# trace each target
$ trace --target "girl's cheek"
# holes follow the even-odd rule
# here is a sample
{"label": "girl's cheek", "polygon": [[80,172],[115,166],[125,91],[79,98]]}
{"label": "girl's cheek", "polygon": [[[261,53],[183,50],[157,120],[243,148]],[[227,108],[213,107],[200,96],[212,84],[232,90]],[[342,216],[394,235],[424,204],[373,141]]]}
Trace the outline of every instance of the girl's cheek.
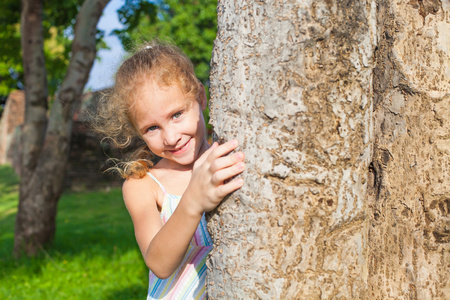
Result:
{"label": "girl's cheek", "polygon": [[144,137],[144,141],[150,149],[151,148],[155,145],[155,143],[154,139],[146,137],[145,139]]}

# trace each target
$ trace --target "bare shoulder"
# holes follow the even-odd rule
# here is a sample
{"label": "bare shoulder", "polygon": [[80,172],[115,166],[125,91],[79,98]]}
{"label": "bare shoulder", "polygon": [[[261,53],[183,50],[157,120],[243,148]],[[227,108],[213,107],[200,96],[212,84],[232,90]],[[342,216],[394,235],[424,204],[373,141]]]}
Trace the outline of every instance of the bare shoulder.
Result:
{"label": "bare shoulder", "polygon": [[149,176],[145,176],[142,178],[130,178],[125,181],[123,185],[122,190],[124,201],[133,223],[136,239],[143,255],[145,255],[147,249],[151,241],[160,229],[162,225],[160,217],[159,207],[158,203],[161,202],[163,197],[161,189]]}
{"label": "bare shoulder", "polygon": [[175,195],[182,195],[186,189],[188,185],[191,178],[191,174],[192,174],[191,170],[175,170],[163,167],[157,168],[157,165],[156,168],[152,169],[152,173],[164,187],[166,191],[170,194]]}
{"label": "bare shoulder", "polygon": [[122,190],[124,201],[128,209],[136,206],[141,207],[142,205],[157,204],[160,197],[159,186],[149,176],[145,176],[141,178],[129,178],[123,183]]}
{"label": "bare shoulder", "polygon": [[122,191],[125,193],[128,193],[136,189],[147,189],[152,186],[151,185],[151,179],[149,176],[145,176],[141,178],[135,177],[131,177],[125,180],[122,187]]}

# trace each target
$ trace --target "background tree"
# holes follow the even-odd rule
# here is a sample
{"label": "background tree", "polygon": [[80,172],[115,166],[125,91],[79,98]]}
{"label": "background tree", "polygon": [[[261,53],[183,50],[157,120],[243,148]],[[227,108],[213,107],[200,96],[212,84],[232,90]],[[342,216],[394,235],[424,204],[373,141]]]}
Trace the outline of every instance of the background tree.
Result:
{"label": "background tree", "polygon": [[218,33],[213,52],[211,87],[211,118],[218,137],[227,140],[237,136],[247,157],[246,185],[230,197],[211,215],[209,226],[215,246],[208,263],[210,269],[208,289],[210,298],[315,299],[386,299],[444,299],[450,290],[448,275],[449,247],[450,151],[449,140],[450,68],[448,39],[450,4],[446,1],[417,1],[394,4],[389,1],[298,1],[254,2],[220,1],[218,7]]}
{"label": "background tree", "polygon": [[86,0],[80,8],[77,17],[72,44],[70,62],[56,98],[52,105],[49,118],[47,122],[47,98],[48,92],[44,50],[44,9],[42,0],[23,0],[21,11],[21,36],[22,44],[26,102],[25,111],[25,120],[23,126],[21,139],[22,151],[20,194],[15,233],[14,251],[17,256],[24,252],[29,255],[35,254],[47,243],[52,240],[55,232],[55,220],[58,200],[61,195],[70,142],[72,119],[94,60],[96,51],[96,29],[97,23],[108,0]]}

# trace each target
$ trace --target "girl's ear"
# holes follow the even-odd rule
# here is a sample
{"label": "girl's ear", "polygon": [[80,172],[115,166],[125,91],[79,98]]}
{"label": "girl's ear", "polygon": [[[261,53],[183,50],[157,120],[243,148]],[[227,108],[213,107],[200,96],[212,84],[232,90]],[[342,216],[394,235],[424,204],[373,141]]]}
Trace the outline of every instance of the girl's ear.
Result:
{"label": "girl's ear", "polygon": [[199,91],[198,95],[199,99],[198,100],[202,111],[206,109],[207,105],[207,99],[205,90],[203,85],[200,81],[199,83]]}

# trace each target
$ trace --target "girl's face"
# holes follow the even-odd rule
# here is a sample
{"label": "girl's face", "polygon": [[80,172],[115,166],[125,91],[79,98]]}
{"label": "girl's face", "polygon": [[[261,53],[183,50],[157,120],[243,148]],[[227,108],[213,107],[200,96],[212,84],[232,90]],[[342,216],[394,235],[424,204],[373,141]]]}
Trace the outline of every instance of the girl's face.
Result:
{"label": "girl's face", "polygon": [[193,164],[196,160],[208,147],[206,139],[206,130],[202,112],[206,107],[206,96],[202,87],[200,87],[200,95],[198,100],[192,95],[184,93],[177,84],[166,87],[160,85],[153,81],[142,90],[140,99],[136,101],[134,108],[132,111],[135,125],[140,134],[153,154],[167,160],[171,163],[185,166]]}

